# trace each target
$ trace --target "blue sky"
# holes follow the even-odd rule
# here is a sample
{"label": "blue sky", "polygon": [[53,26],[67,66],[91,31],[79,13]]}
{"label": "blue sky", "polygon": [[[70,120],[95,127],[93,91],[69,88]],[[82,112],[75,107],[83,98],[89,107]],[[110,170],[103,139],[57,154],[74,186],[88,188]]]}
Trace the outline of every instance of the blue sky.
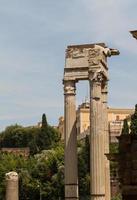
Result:
{"label": "blue sky", "polygon": [[[64,64],[65,50],[67,45],[74,44],[104,42],[110,47],[119,49],[121,54],[118,56],[109,58],[109,72],[110,76],[109,87],[109,106],[114,107],[133,108],[137,101],[137,41],[130,35],[129,31],[137,29],[137,1],[133,0],[69,0],[11,0],[0,0],[0,89],[0,130],[3,130],[8,125],[17,123],[26,126],[35,124],[41,120],[42,113],[46,113],[49,123],[53,125],[57,125],[59,116],[63,114],[63,88],[62,83]],[[77,84],[77,104],[81,103],[87,95],[88,91],[88,82],[83,82]]]}

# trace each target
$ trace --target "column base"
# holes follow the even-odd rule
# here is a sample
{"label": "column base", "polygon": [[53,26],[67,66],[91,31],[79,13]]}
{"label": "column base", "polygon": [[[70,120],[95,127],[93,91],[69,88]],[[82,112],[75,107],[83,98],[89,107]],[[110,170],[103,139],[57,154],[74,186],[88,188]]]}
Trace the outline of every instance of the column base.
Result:
{"label": "column base", "polygon": [[65,200],[78,200],[79,199],[78,192],[78,184],[73,184],[75,183],[71,184],[65,184]]}
{"label": "column base", "polygon": [[105,200],[105,194],[91,194],[90,200]]}

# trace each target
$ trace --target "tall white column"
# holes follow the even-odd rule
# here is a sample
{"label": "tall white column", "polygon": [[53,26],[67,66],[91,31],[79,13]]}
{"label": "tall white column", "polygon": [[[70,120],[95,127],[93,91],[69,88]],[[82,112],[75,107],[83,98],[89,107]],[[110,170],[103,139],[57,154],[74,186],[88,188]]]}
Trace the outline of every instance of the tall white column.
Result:
{"label": "tall white column", "polygon": [[[104,152],[105,154],[109,154],[109,138],[108,123],[108,119],[107,102],[107,96],[108,90],[107,92],[108,88],[107,81],[105,81],[102,88],[102,99],[103,109],[103,113],[102,120],[103,118],[104,136]],[[108,160],[106,155],[103,156],[105,156],[104,160],[105,158],[105,188],[106,200],[110,200],[111,196],[110,191],[110,164],[109,160]]]}
{"label": "tall white column", "polygon": [[6,176],[6,200],[19,200],[18,187],[18,174],[15,172],[8,172],[10,173],[6,173],[5,178]]}
{"label": "tall white column", "polygon": [[64,85],[65,105],[65,129],[65,200],[77,200],[78,198],[78,173],[77,154],[77,143],[76,124],[76,109],[75,90],[75,82],[73,81],[64,81]]}
{"label": "tall white column", "polygon": [[102,114],[102,95],[101,91],[102,79],[102,74],[100,73],[91,73],[90,78],[89,76],[90,82],[90,167],[91,179],[90,183],[91,187],[90,191],[91,195],[91,200],[105,200],[105,194],[104,165],[104,137],[103,133]]}

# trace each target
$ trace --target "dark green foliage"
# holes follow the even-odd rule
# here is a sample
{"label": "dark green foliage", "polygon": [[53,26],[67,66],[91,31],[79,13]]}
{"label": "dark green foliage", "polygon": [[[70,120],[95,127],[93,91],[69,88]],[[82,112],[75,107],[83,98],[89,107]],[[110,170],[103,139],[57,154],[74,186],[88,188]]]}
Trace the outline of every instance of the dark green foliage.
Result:
{"label": "dark green foliage", "polygon": [[[112,160],[110,160],[110,174],[112,178],[113,176],[113,180],[114,179],[118,177],[118,162],[116,162]],[[110,146],[110,154],[114,155],[112,154],[118,154],[119,152],[119,144],[117,143],[111,143]],[[113,199],[115,199],[114,197]]]}
{"label": "dark green foliage", "polygon": [[45,114],[43,114],[42,117],[42,124],[41,129],[46,130],[47,130],[48,126],[47,119]]}
{"label": "dark green foliage", "polygon": [[[40,193],[42,200],[58,200],[56,199],[64,200],[64,146],[57,143],[58,145],[51,149],[41,151],[39,154],[35,154],[33,157],[29,157],[27,160],[22,157],[13,155],[14,154],[0,154],[0,179],[2,180],[0,184],[0,189],[1,195],[0,200],[4,200],[5,190],[5,184],[4,179],[5,173],[14,170],[19,174],[19,190],[20,200],[26,200],[24,199],[32,200],[36,200],[40,199]],[[85,142],[80,146],[79,155],[79,172],[80,192],[81,198],[88,199],[89,191],[89,184],[90,180],[89,171],[89,139],[90,138],[86,137]]]}
{"label": "dark green foliage", "polygon": [[89,194],[90,188],[89,190],[90,184],[90,151],[89,136],[86,136],[84,143],[81,147],[78,148],[80,148],[79,153],[79,161],[78,165],[79,171],[79,186],[80,196],[85,199],[86,199]]}
{"label": "dark green foliage", "polygon": [[121,134],[129,134],[129,128],[127,120],[128,119],[124,119],[123,126]]}
{"label": "dark green foliage", "polygon": [[44,129],[42,128],[40,129],[36,139],[37,143],[38,151],[39,152],[44,149],[49,149],[53,147],[60,141],[60,135],[58,131],[52,127],[48,125],[49,126],[45,129],[44,127]]}
{"label": "dark green foliage", "polygon": [[37,154],[35,157],[37,160],[38,161],[35,167],[34,168],[33,174],[36,179],[40,178],[39,179],[41,190],[42,199],[50,200],[51,199],[55,200],[60,198],[63,200],[64,198],[64,150],[62,146],[59,146],[54,149],[50,150],[44,150],[41,154]]}
{"label": "dark green foliage", "polygon": [[[21,126],[17,125],[13,125],[8,127],[1,133],[0,137],[0,141],[1,147],[30,147],[32,157],[30,156],[27,160],[22,157],[11,154],[0,154],[0,181],[0,200],[4,200],[5,190],[5,186],[4,177],[7,172],[14,170],[19,174],[19,190],[20,200],[36,200],[40,199],[40,194],[42,200],[58,200],[56,199],[64,200],[64,146],[59,142],[60,138],[58,131],[49,125],[48,124],[46,119],[46,115],[43,115],[42,124],[43,124],[41,128],[37,127],[29,127],[25,128]],[[79,144],[79,173],[80,195],[80,199],[88,199],[89,194],[90,180],[89,170],[90,170],[90,153],[89,137],[87,136],[83,142]]]}
{"label": "dark green foliage", "polygon": [[25,128],[21,126],[17,125],[10,125],[12,126],[8,126],[0,135],[1,147],[22,147],[26,146],[33,136],[33,130],[35,129],[31,128]]}
{"label": "dark green foliage", "polygon": [[42,127],[23,127],[16,124],[17,125],[12,125],[6,128],[0,135],[0,147],[19,147],[17,148],[25,147],[29,147],[30,149],[31,155],[35,154],[45,149],[49,149],[56,145],[60,140],[60,135],[58,131],[49,125],[47,123],[46,116],[47,115],[43,114],[42,119]]}
{"label": "dark green foliage", "polygon": [[44,113],[42,116],[42,125],[39,132],[37,136],[37,142],[38,150],[40,151],[44,149],[48,149],[53,147],[58,141],[59,143],[60,137],[60,135],[58,131],[49,125],[48,125],[47,121],[46,116]]}
{"label": "dark green foliage", "polygon": [[122,198],[121,194],[116,195],[118,196],[112,198],[112,200],[122,200]]}
{"label": "dark green foliage", "polygon": [[119,152],[119,144],[117,143],[111,143],[109,147],[110,147],[110,154],[117,153]]}
{"label": "dark green foliage", "polygon": [[47,150],[50,146],[52,142],[51,140],[51,136],[49,130],[47,121],[46,116],[44,113],[42,116],[42,125],[38,136],[38,140],[39,150],[45,149],[44,148],[45,146]]}
{"label": "dark green foliage", "polygon": [[[23,158],[23,157],[12,155],[14,154],[5,153],[1,153],[0,156],[0,161],[1,159],[0,166],[0,180],[1,178],[0,187],[0,192],[1,190],[0,196],[0,200],[3,200],[5,195],[5,173],[12,171],[17,171],[15,172],[19,173],[20,180],[21,180],[21,175],[23,171],[26,171],[29,175],[29,172],[27,171],[31,170],[30,168],[32,167],[33,169],[32,161],[30,166],[29,162],[31,159],[28,161]],[[27,176],[22,176],[25,179],[23,180],[27,179]],[[22,189],[22,186],[24,185],[20,185],[20,189]],[[20,190],[20,195],[23,195],[23,192],[22,194]]]}
{"label": "dark green foliage", "polygon": [[131,125],[130,126],[131,134],[133,134],[137,135],[137,103],[135,106],[135,111],[133,115],[131,117]]}
{"label": "dark green foliage", "polygon": [[27,200],[25,199],[32,200],[36,200],[40,199],[40,192],[43,200],[49,200],[53,199],[54,200],[59,199],[60,196],[62,200],[64,199],[64,165],[63,161],[64,155],[64,150],[62,146],[56,148],[51,150],[45,150],[40,154],[36,154],[35,157],[30,157],[29,159],[25,159],[22,157],[13,155],[8,153],[0,154],[0,180],[1,178],[0,187],[0,200],[3,200],[5,195],[5,173],[9,172],[10,171],[16,171],[19,175],[19,195],[20,195],[19,199],[22,200]]}
{"label": "dark green foliage", "polygon": [[23,127],[16,124],[8,127],[0,134],[0,147],[14,147],[12,148],[19,147],[17,148],[26,147],[30,147],[31,155],[34,156],[27,159],[22,157],[7,153],[0,153],[0,180],[1,178],[0,187],[0,200],[3,200],[5,195],[5,173],[12,171],[16,171],[19,175],[19,190],[20,200],[36,200],[40,199],[40,193],[42,199],[51,200],[51,199],[55,200],[60,198],[63,200],[64,198],[64,150],[63,145],[59,144],[60,138],[58,131],[49,125],[48,125],[45,114],[43,114],[42,119],[42,127]]}

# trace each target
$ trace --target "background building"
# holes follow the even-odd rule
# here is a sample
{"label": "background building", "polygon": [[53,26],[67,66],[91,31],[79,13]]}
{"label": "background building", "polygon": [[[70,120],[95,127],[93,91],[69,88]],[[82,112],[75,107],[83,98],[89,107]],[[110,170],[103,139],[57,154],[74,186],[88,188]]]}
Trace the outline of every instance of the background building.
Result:
{"label": "background building", "polygon": [[[131,114],[135,113],[134,112],[134,109],[116,108],[108,108],[108,126],[110,138],[110,143],[115,143],[117,142],[117,138],[115,138],[121,134],[121,132],[123,124],[123,120],[126,118],[130,118]],[[90,105],[88,101],[85,102],[78,106],[77,113],[77,120],[76,124],[77,130],[77,135],[78,139],[82,139],[86,137],[85,136],[89,134],[90,116]],[[61,138],[64,139],[64,117],[60,117],[59,120],[58,128],[61,134]]]}

